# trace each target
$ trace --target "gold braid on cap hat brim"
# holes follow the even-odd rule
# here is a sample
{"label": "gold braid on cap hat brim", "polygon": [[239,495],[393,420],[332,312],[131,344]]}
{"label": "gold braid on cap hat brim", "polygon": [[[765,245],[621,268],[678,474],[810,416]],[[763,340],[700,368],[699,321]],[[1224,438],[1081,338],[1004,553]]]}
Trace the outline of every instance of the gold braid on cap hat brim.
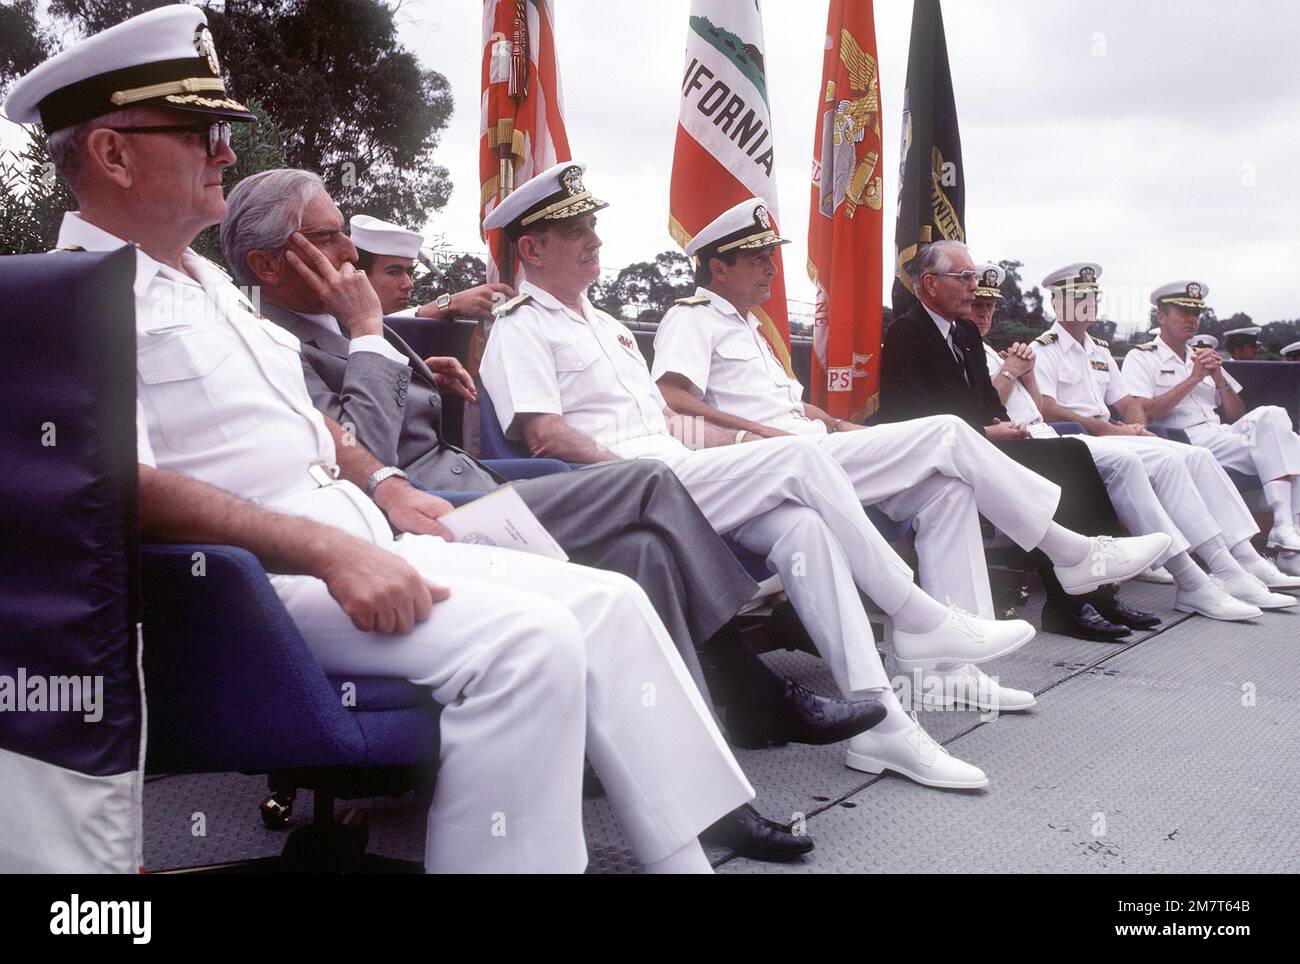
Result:
{"label": "gold braid on cap hat brim", "polygon": [[749,249],[766,247],[778,244],[788,243],[788,239],[781,238],[770,229],[755,235],[751,235],[717,246],[715,251],[720,254],[737,249]]}
{"label": "gold braid on cap hat brim", "polygon": [[172,81],[136,88],[116,91],[109,98],[114,105],[122,106],[174,94],[191,94],[203,91],[214,91],[225,94],[226,90],[222,78],[185,78],[180,80]]}
{"label": "gold braid on cap hat brim", "polygon": [[578,194],[568,196],[526,216],[519,221],[519,227],[524,228],[540,220],[551,220],[566,219],[586,213],[593,210],[608,206],[605,202],[593,197],[589,191],[584,191]]}

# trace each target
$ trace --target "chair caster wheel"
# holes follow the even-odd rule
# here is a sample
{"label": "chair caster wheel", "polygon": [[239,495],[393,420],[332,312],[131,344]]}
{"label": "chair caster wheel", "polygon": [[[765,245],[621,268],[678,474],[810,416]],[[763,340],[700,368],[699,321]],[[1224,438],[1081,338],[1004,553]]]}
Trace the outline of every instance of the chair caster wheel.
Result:
{"label": "chair caster wheel", "polygon": [[272,794],[259,805],[259,813],[263,823],[267,829],[280,830],[287,828],[292,816],[293,806],[296,794],[292,791],[281,791]]}

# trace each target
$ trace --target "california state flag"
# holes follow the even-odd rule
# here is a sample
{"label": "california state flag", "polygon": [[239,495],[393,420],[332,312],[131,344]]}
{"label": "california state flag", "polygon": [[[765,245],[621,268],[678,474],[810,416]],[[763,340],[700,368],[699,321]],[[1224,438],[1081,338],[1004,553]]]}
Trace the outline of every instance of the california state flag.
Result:
{"label": "california state flag", "polygon": [[816,288],[811,388],[812,402],[838,418],[861,421],[877,411],[882,320],[882,235],[881,102],[871,0],[830,0],[813,157],[808,238],[808,273]]}
{"label": "california state flag", "polygon": [[[670,190],[669,232],[683,248],[692,236],[727,209],[751,197],[763,198],[777,230],[778,210],[774,172],[774,150],[766,80],[761,12],[757,0],[692,0]],[[776,252],[777,272],[768,303],[754,310],[774,351],[789,371],[789,328],[780,248]]]}

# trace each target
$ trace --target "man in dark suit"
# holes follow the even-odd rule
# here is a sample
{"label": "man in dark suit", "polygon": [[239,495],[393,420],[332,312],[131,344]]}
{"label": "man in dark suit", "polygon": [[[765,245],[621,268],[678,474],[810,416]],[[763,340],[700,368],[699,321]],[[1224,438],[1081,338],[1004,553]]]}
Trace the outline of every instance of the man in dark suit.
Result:
{"label": "man in dark suit", "polygon": [[[306,171],[278,170],[246,178],[231,193],[221,235],[224,255],[240,283],[260,285],[262,313],[299,338],[307,387],[317,408],[331,415],[385,466],[399,468],[415,483],[433,490],[488,492],[506,482],[488,467],[442,438],[440,380],[468,395],[474,388],[455,359],[422,359],[382,320],[381,305],[364,272],[356,271],[357,249],[343,231],[343,219],[317,176]],[[625,573],[644,588],[707,698],[709,690],[728,707],[728,736],[741,745],[794,742],[834,743],[869,728],[884,715],[876,701],[849,702],[824,698],[771,673],[748,649],[731,619],[757,589],[671,471],[652,459],[615,462],[511,483],[522,499],[575,562]],[[811,850],[811,841],[742,807],[728,825],[705,835],[756,857],[784,858]],[[703,647],[710,672],[707,687],[696,647]],[[741,720],[760,726],[763,732],[748,732]]]}
{"label": "man in dark suit", "polygon": [[[1010,457],[1063,487],[1055,521],[1084,534],[1118,534],[1121,527],[1088,448],[1073,438],[1031,439],[1025,427],[1012,423],[989,377],[978,329],[968,320],[979,278],[966,246],[957,242],[939,242],[923,248],[912,265],[914,290],[920,302],[893,320],[881,350],[880,420],[894,422],[942,413],[956,414],[988,437]],[[1044,629],[1085,639],[1116,639],[1129,634],[1131,624],[1149,624],[1150,615],[1129,608],[1117,599],[1114,587],[1106,587],[1086,596],[1068,596],[1039,552],[1033,557],[1048,596],[1041,621]]]}

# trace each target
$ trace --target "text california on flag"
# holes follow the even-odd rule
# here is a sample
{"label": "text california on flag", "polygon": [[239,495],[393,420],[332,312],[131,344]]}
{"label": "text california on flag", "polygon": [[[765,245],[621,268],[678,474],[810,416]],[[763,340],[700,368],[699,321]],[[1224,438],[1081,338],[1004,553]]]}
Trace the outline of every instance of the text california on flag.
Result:
{"label": "text california on flag", "polygon": [[883,244],[880,83],[871,3],[830,0],[816,132],[814,137],[808,239],[808,273],[816,288],[811,388],[813,402],[835,417],[858,421],[870,416],[878,408]]}
{"label": "text california on flag", "polygon": [[[669,232],[683,248],[690,238],[725,210],[753,196],[764,199],[775,230],[780,229],[774,168],[775,157],[767,90],[760,4],[754,0],[693,0],[690,11],[670,192]],[[774,252],[777,268],[769,301],[753,311],[778,359],[790,370],[789,328],[780,248]]]}

